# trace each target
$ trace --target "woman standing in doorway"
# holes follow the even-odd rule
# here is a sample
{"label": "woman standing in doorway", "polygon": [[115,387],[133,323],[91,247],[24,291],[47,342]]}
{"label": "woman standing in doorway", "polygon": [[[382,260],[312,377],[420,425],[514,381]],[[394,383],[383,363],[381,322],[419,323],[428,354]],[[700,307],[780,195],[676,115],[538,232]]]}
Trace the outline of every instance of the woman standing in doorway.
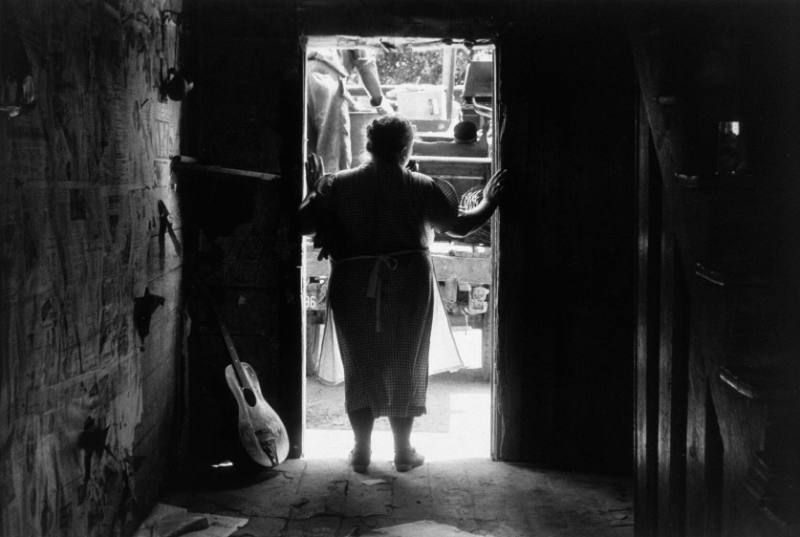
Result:
{"label": "woman standing in doorway", "polygon": [[425,413],[428,376],[428,358],[435,283],[428,248],[435,229],[457,236],[466,235],[486,222],[496,208],[506,181],[506,170],[496,173],[487,181],[480,204],[467,212],[459,212],[456,199],[449,198],[431,177],[405,169],[413,146],[414,133],[410,122],[396,116],[384,116],[373,121],[367,128],[367,148],[372,160],[363,166],[331,175],[323,175],[321,159],[312,153],[307,162],[308,182],[314,186],[300,208],[301,231],[305,234],[316,234],[315,241],[331,259],[332,268],[328,297],[344,366],[346,410],[355,436],[355,445],[350,455],[350,462],[356,472],[365,472],[370,462],[372,429],[376,417],[388,416],[394,437],[394,464],[398,471],[406,471],[423,464],[425,458],[412,447],[410,439],[414,418]]}

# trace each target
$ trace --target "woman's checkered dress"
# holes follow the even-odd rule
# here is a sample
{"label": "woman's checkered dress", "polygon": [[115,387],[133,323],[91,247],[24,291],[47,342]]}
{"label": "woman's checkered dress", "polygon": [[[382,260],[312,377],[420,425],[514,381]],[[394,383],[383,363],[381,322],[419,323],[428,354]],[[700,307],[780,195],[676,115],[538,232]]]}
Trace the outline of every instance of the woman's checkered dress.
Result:
{"label": "woman's checkered dress", "polygon": [[374,416],[405,417],[424,415],[428,377],[428,359],[435,284],[428,249],[433,227],[449,220],[457,213],[457,200],[449,196],[429,177],[379,163],[370,164],[323,178],[318,187],[319,195],[316,202],[325,216],[317,223],[317,228],[332,259],[328,298],[344,365],[346,410],[349,412],[370,407]]}

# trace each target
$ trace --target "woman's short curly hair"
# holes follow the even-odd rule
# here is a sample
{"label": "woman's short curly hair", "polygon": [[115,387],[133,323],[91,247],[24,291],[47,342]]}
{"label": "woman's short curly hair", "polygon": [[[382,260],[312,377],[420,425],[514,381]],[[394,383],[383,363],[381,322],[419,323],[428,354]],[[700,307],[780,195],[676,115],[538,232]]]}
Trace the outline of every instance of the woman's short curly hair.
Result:
{"label": "woman's short curly hair", "polygon": [[376,158],[383,161],[402,163],[409,155],[414,137],[414,130],[410,121],[404,118],[396,116],[381,116],[372,121],[366,128],[367,142],[367,150]]}

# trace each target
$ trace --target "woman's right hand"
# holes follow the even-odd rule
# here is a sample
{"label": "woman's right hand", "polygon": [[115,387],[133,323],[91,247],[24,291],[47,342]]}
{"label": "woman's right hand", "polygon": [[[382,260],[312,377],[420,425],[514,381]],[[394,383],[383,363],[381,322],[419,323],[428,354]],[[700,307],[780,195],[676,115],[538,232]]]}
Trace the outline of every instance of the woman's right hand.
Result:
{"label": "woman's right hand", "polygon": [[309,153],[305,164],[306,174],[306,183],[309,192],[314,191],[319,180],[324,174],[324,164],[321,157],[313,153]]}
{"label": "woman's right hand", "polygon": [[496,206],[503,193],[507,181],[508,173],[508,169],[503,169],[496,172],[488,179],[483,191],[483,199],[494,206]]}

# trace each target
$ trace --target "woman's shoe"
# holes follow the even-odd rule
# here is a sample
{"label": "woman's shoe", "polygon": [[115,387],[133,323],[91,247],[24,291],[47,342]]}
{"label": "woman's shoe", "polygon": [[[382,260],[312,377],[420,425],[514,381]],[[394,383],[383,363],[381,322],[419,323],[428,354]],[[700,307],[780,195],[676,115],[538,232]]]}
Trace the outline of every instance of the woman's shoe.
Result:
{"label": "woman's shoe", "polygon": [[415,448],[409,448],[405,450],[395,452],[394,462],[395,468],[398,472],[405,472],[422,465],[425,459],[424,456],[416,452]]}
{"label": "woman's shoe", "polygon": [[360,473],[366,473],[370,462],[371,454],[371,450],[355,447],[350,453],[349,462],[355,472]]}

